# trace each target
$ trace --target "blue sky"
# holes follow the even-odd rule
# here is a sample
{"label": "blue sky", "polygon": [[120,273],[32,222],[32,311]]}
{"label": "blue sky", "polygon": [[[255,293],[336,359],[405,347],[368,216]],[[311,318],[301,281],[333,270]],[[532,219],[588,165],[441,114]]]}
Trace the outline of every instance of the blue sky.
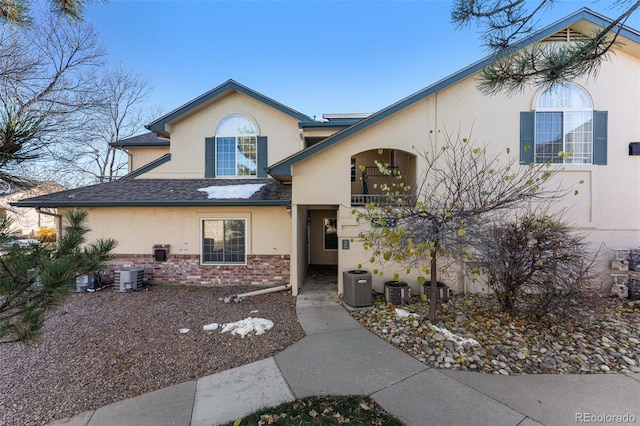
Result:
{"label": "blue sky", "polygon": [[[396,1],[310,1],[300,0],[278,1],[213,1],[147,1],[110,0],[108,4],[90,5],[84,18],[97,28],[111,60],[121,61],[128,69],[148,80],[153,88],[147,104],[168,112],[231,78],[302,113],[320,118],[323,113],[374,112],[486,56],[475,28],[459,29],[449,21],[451,2],[430,0]],[[611,1],[590,2],[562,0],[542,17],[542,24],[551,23],[584,6],[608,16],[614,16],[617,11],[610,9]],[[627,24],[640,30],[640,12]]]}

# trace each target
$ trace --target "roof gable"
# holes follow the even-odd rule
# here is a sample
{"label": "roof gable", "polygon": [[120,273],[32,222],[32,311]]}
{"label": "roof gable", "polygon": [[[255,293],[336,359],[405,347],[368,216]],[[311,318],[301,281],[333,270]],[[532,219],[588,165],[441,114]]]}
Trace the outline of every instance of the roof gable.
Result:
{"label": "roof gable", "polygon": [[[496,55],[490,55],[431,85],[369,116],[326,139],[291,156],[275,164],[267,170],[270,175],[280,180],[289,180],[291,176],[291,167],[296,163],[308,158],[342,140],[365,129],[378,122],[476,73],[497,59]],[[596,13],[587,8],[583,8],[521,40],[513,46],[513,50],[520,50],[534,43],[539,42],[580,21],[585,21],[597,26],[604,27],[610,24],[612,20],[602,15]],[[620,35],[640,45],[640,33],[628,27],[622,27]]]}
{"label": "roof gable", "polygon": [[221,85],[209,91],[147,125],[146,128],[162,136],[168,137],[169,135],[165,128],[166,124],[184,115],[194,111],[200,107],[220,97],[225,96],[230,92],[236,92],[241,93],[290,116],[300,121],[314,121],[311,117],[301,113],[234,81],[231,79]]}

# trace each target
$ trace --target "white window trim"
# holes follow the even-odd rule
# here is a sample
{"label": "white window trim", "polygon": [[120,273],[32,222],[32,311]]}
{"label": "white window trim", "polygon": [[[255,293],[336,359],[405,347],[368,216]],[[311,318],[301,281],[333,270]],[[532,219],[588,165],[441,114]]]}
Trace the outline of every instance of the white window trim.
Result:
{"label": "white window trim", "polygon": [[[237,139],[242,137],[251,138],[255,138],[256,158],[256,166],[257,164],[258,138],[257,135],[228,136],[217,135],[214,138],[214,149],[215,155],[216,167],[217,169],[218,155],[218,138],[234,138],[236,141],[237,146]],[[257,178],[258,171],[256,168],[256,175],[237,175],[239,174],[231,175],[220,175],[219,178],[236,178],[240,179],[245,178]],[[236,168],[236,174],[239,160],[238,159],[240,154],[237,148],[234,152],[235,156],[234,160]]]}
{"label": "white window trim", "polygon": [[[566,143],[566,139],[564,114],[568,112],[590,112],[592,115],[592,124],[593,126],[593,113],[595,110],[593,106],[593,100],[590,93],[583,87],[574,83],[565,83],[566,85],[575,87],[586,95],[591,105],[591,108],[583,107],[537,107],[541,97],[546,91],[539,92],[533,104],[534,118],[534,142],[533,146],[534,152],[534,162],[537,164],[543,164],[537,162],[536,147],[538,143],[537,138],[537,113],[549,113],[558,112],[563,114],[563,127],[562,131],[563,137],[563,150]],[[593,128],[592,126],[591,156],[591,162],[587,163],[568,163],[564,160],[561,162],[555,164],[572,167],[581,167],[593,165],[593,151],[594,147],[593,132]]]}
{"label": "white window trim", "polygon": [[[218,158],[218,138],[234,138],[237,145],[237,139],[241,137],[250,137],[255,138],[256,154],[258,147],[258,138],[260,135],[260,131],[256,121],[254,118],[247,114],[238,112],[236,112],[227,115],[219,120],[214,133],[214,160],[216,163],[216,168],[217,170]],[[255,133],[247,134],[232,134],[222,133],[218,134],[218,130],[224,121],[234,116],[238,116],[244,118],[252,124]],[[232,175],[221,175],[216,177],[238,179],[247,178],[256,178],[258,173],[257,169],[255,175],[237,175],[238,157],[239,153],[236,149],[235,154],[235,158],[236,174]]]}
{"label": "white window trim", "polygon": [[[252,123],[255,131],[255,136],[260,135],[260,130],[256,120],[250,115],[246,113],[242,112],[234,112],[227,115],[218,120],[216,127],[214,130],[214,134],[216,134],[221,123],[231,117],[235,116],[239,116],[243,117]],[[230,136],[237,136],[235,135],[227,135]]]}
{"label": "white window trim", "polygon": [[582,110],[591,111],[595,110],[593,99],[588,91],[582,86],[578,84],[574,83],[565,83],[565,84],[573,86],[584,92],[587,96],[591,105],[591,109],[587,108],[564,108],[560,107],[554,108],[550,108],[538,107],[538,103],[539,103],[542,96],[547,90],[538,91],[536,95],[532,101],[531,110],[534,111],[546,112],[551,111],[562,111],[566,110],[571,111],[577,111]]}

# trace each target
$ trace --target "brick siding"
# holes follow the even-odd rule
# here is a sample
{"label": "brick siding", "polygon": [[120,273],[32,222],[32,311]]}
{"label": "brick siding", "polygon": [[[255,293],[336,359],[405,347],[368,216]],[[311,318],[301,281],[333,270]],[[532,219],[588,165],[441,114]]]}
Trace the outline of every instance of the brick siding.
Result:
{"label": "brick siding", "polygon": [[166,261],[154,261],[153,255],[119,255],[109,262],[111,270],[129,269],[135,267],[144,267],[144,281],[159,284],[225,285],[246,284],[273,286],[289,284],[290,259],[289,255],[247,255],[247,265],[200,265],[200,255],[169,255]]}

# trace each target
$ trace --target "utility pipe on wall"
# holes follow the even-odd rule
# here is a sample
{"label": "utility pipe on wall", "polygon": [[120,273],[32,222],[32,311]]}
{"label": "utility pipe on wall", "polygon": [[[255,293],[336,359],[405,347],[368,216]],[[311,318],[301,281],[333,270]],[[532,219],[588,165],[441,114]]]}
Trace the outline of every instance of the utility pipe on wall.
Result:
{"label": "utility pipe on wall", "polygon": [[285,285],[269,288],[262,289],[244,293],[236,295],[237,298],[241,298],[260,295],[275,292],[291,289],[292,285],[290,284],[286,284],[288,285]]}

